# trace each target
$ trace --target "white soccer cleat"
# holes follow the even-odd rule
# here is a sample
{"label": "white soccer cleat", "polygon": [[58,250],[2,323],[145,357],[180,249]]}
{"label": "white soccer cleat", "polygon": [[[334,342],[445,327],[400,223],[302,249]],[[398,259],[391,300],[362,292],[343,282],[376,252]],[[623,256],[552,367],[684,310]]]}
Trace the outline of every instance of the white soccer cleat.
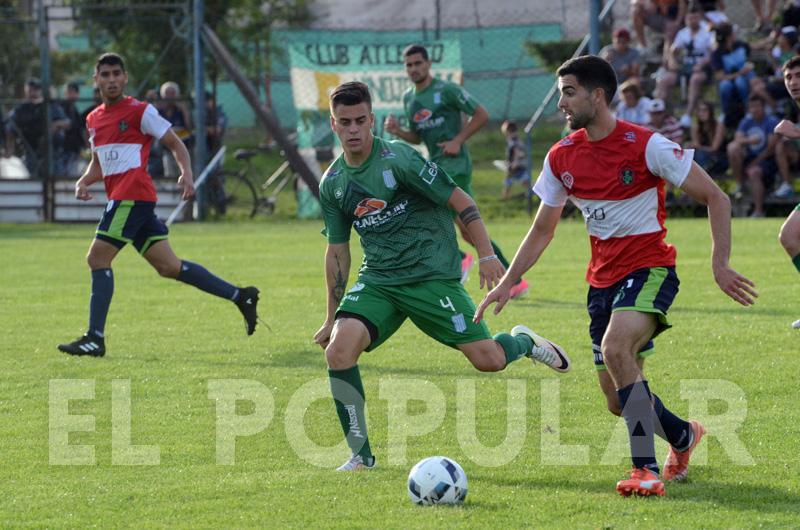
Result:
{"label": "white soccer cleat", "polygon": [[796,329],[800,329],[800,319],[792,323],[792,328]]}
{"label": "white soccer cleat", "polygon": [[373,469],[376,465],[376,460],[374,456],[368,457],[366,461],[362,456],[357,454],[351,457],[350,459],[337,469],[337,471],[359,471],[369,469]]}
{"label": "white soccer cleat", "polygon": [[556,344],[540,336],[524,325],[517,325],[511,331],[512,336],[523,334],[527,336],[533,341],[534,345],[533,350],[528,356],[534,362],[538,361],[548,366],[554,370],[563,373],[569,371],[571,363],[566,353]]}

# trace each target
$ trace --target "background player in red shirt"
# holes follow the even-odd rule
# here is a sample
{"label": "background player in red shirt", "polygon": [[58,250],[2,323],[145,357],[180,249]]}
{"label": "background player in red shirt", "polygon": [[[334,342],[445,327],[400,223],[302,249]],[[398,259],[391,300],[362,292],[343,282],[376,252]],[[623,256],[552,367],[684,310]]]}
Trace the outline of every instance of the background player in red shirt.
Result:
{"label": "background player in red shirt", "polygon": [[90,247],[87,260],[92,273],[92,288],[90,301],[89,324],[86,334],[71,343],[58,345],[60,351],[73,355],[103,356],[105,352],[104,329],[114,286],[111,264],[116,255],[127,243],[131,243],[162,277],[177,279],[211,294],[233,301],[244,316],[248,335],[254,333],[257,317],[258,288],[252,287],[239,288],[217,277],[200,265],[177,258],[167,240],[168,228],[155,216],[156,190],[146,169],[151,143],[155,137],[172,152],[180,168],[178,183],[182,189],[182,199],[190,199],[195,193],[189,154],[183,143],[152,106],[123,94],[128,79],[123,60],[118,54],[107,53],[100,56],[95,66],[94,80],[104,102],[86,117],[93,157],[86,171],[75,184],[75,196],[82,201],[93,198],[88,188],[94,183],[104,181],[109,202],[97,229],[96,236]]}
{"label": "background player in red shirt", "polygon": [[543,199],[533,224],[500,284],[488,293],[477,309],[475,320],[480,320],[487,307],[496,301],[495,314],[507,303],[512,282],[535,264],[551,240],[567,197],[578,205],[584,215],[593,253],[588,271],[590,327],[600,384],[611,412],[626,418],[634,467],[630,478],[619,482],[616,489],[621,495],[664,495],[664,489],[654,451],[654,433],[668,440],[671,448],[664,469],[664,480],[681,480],[687,475],[689,456],[705,432],[699,422],[686,422],[669,412],[655,393],[651,393],[642,371],[644,356],[652,350],[651,339],[669,326],[665,315],[678,290],[674,247],[665,243],[664,180],[674,183],[695,200],[707,205],[712,237],[712,271],[720,290],[743,305],[751,305],[756,295],[751,281],[730,268],[730,203],[728,197],[692,159],[692,153],[649,130],[614,118],[608,107],[617,88],[616,77],[610,64],[597,56],[584,56],[565,62],[558,71],[560,94],[559,107],[574,132],[550,149],[534,191]]}

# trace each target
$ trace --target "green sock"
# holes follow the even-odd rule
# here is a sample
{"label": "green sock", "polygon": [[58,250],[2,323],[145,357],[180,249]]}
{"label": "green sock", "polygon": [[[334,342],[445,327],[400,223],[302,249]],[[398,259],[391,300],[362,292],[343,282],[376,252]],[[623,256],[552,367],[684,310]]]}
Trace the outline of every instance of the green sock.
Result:
{"label": "green sock", "polygon": [[366,419],[364,414],[365,404],[364,392],[358,365],[344,370],[328,369],[332,395],[335,403],[336,409],[345,437],[353,455],[358,454],[364,457],[371,457],[372,455],[367,435]]}
{"label": "green sock", "polygon": [[527,336],[522,334],[515,336],[505,333],[498,333],[492,338],[501,345],[506,357],[506,365],[517,360],[531,352],[533,345],[532,340]]}
{"label": "green sock", "polygon": [[493,241],[490,241],[494,252],[498,259],[505,268],[508,269],[509,263],[499,246]]}
{"label": "green sock", "polygon": [[800,271],[800,253],[792,258],[792,262],[798,271],[799,273]]}

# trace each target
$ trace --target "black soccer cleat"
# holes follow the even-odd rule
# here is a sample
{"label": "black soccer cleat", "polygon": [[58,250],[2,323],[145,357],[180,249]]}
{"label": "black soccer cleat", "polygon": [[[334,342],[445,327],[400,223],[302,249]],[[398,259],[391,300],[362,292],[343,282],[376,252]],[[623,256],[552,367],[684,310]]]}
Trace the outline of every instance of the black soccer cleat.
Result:
{"label": "black soccer cleat", "polygon": [[240,289],[239,295],[235,303],[245,320],[247,335],[252,335],[255,330],[258,318],[257,310],[257,306],[259,299],[259,290],[253,286]]}
{"label": "black soccer cleat", "polygon": [[104,356],[106,351],[103,338],[92,335],[88,333],[70,343],[58,345],[58,349],[63,352],[72,355],[81,356],[85,355],[89,356],[100,357]]}

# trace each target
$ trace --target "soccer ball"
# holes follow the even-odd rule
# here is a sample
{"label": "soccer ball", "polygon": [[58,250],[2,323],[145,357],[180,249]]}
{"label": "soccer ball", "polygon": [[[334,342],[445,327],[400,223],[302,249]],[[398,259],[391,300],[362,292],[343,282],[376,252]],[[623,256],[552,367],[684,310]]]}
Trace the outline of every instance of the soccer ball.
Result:
{"label": "soccer ball", "polygon": [[408,481],[408,491],[410,499],[416,504],[421,505],[448,504],[457,504],[463,502],[467,494],[467,477],[460,465],[452,459],[441,456],[434,456],[423,459],[410,470]]}

